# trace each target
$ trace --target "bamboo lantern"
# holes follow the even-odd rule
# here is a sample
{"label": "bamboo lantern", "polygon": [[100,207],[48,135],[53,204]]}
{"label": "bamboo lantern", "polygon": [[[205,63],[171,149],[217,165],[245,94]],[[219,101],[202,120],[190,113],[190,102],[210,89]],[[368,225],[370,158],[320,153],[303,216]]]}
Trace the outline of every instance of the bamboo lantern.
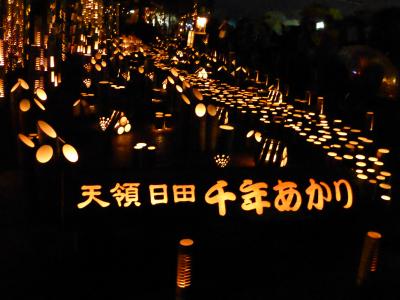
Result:
{"label": "bamboo lantern", "polygon": [[178,251],[177,274],[177,278],[176,283],[177,287],[176,292],[177,299],[183,300],[187,298],[189,288],[192,284],[192,263],[193,257],[192,259],[193,252],[192,254],[194,242],[192,239],[181,239],[179,243]]}
{"label": "bamboo lantern", "polygon": [[216,150],[218,154],[222,154],[229,155],[231,154],[233,146],[234,132],[234,127],[230,125],[220,125],[219,127],[219,131],[218,135],[217,142]]}
{"label": "bamboo lantern", "polygon": [[375,131],[374,130],[375,123],[374,112],[366,112],[366,130],[369,132]]}
{"label": "bamboo lantern", "polygon": [[0,78],[0,98],[5,98],[5,92],[4,79],[2,78]]}
{"label": "bamboo lantern", "polygon": [[54,141],[56,141],[57,135],[56,131],[53,128],[53,127],[46,122],[42,120],[38,120],[37,123],[38,134],[39,140],[42,145],[45,144],[50,144],[54,145]]}
{"label": "bamboo lantern", "polygon": [[380,233],[372,231],[368,231],[365,237],[358,270],[357,279],[356,281],[358,285],[362,285],[369,277],[373,273],[377,271],[378,263],[379,244],[382,237]]}
{"label": "bamboo lantern", "polygon": [[257,165],[274,165],[280,167],[286,167],[288,160],[288,154],[287,147],[280,141],[270,138],[266,138],[263,143],[261,150],[257,159]]}

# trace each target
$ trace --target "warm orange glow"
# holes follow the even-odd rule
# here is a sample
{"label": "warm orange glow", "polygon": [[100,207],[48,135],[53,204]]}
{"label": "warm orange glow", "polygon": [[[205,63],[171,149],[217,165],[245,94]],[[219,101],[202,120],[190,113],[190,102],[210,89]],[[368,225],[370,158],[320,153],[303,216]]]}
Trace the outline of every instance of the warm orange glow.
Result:
{"label": "warm orange glow", "polygon": [[191,103],[189,99],[186,95],[182,94],[181,97],[184,102],[188,105],[192,104]]}
{"label": "warm orange glow", "polygon": [[178,93],[182,93],[183,92],[183,88],[179,85],[176,85],[176,91],[177,89]]}
{"label": "warm orange glow", "polygon": [[198,31],[203,32],[205,29],[208,19],[205,17],[197,17],[196,23],[196,27]]}
{"label": "warm orange glow", "polygon": [[165,204],[169,203],[168,202],[168,198],[167,185],[165,184],[161,184],[157,185],[151,185],[149,186],[150,196],[150,200],[152,205]]}
{"label": "warm orange glow", "polygon": [[181,239],[179,243],[181,246],[188,247],[193,245],[194,243],[195,242],[191,239]]}
{"label": "warm orange glow", "polygon": [[43,104],[36,99],[34,99],[34,103],[43,111],[45,111],[45,108]]}
{"label": "warm orange glow", "polygon": [[4,54],[4,43],[2,39],[0,39],[0,67],[3,67],[5,65]]}
{"label": "warm orange glow", "polygon": [[302,198],[300,193],[297,189],[297,184],[289,181],[285,182],[278,180],[278,184],[272,188],[276,191],[278,191],[278,195],[275,199],[274,205],[277,210],[281,212],[286,211],[298,211],[300,208],[302,202]]}
{"label": "warm orange glow", "polygon": [[205,196],[205,199],[206,203],[211,204],[218,204],[218,209],[220,217],[221,216],[225,216],[226,214],[226,206],[225,202],[228,201],[235,201],[236,199],[236,195],[231,192],[227,192],[223,189],[229,184],[227,182],[223,180],[219,180],[217,183],[208,190]]}
{"label": "warm orange glow", "polygon": [[39,129],[43,132],[48,136],[52,138],[56,138],[57,137],[57,133],[56,132],[49,124],[42,120],[40,120],[37,122]]}
{"label": "warm orange glow", "polygon": [[10,92],[11,94],[15,92],[18,88],[20,86],[20,82],[19,81],[15,84],[14,85],[11,89]]}
{"label": "warm orange glow", "polygon": [[188,83],[190,82],[184,81],[183,82],[183,87],[186,89],[190,89],[191,87],[192,86]]}
{"label": "warm orange glow", "polygon": [[18,134],[18,137],[22,143],[23,143],[27,146],[31,148],[34,148],[35,146],[34,142],[27,136],[23,134]]}
{"label": "warm orange glow", "polygon": [[209,78],[208,77],[208,74],[206,70],[203,68],[202,67],[200,71],[199,69],[198,76],[198,78],[205,79]]}
{"label": "warm orange glow", "polygon": [[234,130],[234,127],[230,125],[220,125],[219,128],[223,130],[227,130],[230,131]]}
{"label": "warm orange glow", "polygon": [[370,231],[367,233],[368,237],[375,239],[381,239],[382,237],[382,235],[380,233],[372,231]]}
{"label": "warm orange glow", "polygon": [[35,92],[35,93],[41,101],[46,101],[47,99],[47,95],[43,89],[41,88],[37,88]]}
{"label": "warm orange glow", "polygon": [[389,172],[385,171],[382,171],[379,173],[383,176],[387,177],[391,177],[393,175]]}
{"label": "warm orange glow", "polygon": [[138,143],[135,145],[135,149],[142,149],[146,147],[148,145],[145,143]]}
{"label": "warm orange glow", "polygon": [[49,145],[43,145],[37,150],[36,154],[36,158],[38,162],[43,164],[49,162],[53,156],[53,148]]}
{"label": "warm orange glow", "polygon": [[332,198],[332,193],[330,188],[327,184],[323,182],[319,182],[319,185],[313,178],[309,179],[310,185],[306,190],[306,194],[309,195],[309,199],[307,207],[309,211],[315,208],[321,211],[324,207],[324,203],[327,202],[331,202]]}
{"label": "warm orange glow", "polygon": [[173,191],[174,201],[175,203],[184,202],[190,202],[194,203],[195,201],[195,185],[173,185]]}
{"label": "warm orange glow", "polygon": [[345,180],[342,179],[334,182],[335,192],[335,196],[337,201],[341,201],[342,197],[341,191],[340,188],[343,184],[345,186],[347,194],[347,202],[344,208],[347,209],[351,207],[352,207],[353,201],[353,194],[351,186],[349,182]]}
{"label": "warm orange glow", "polygon": [[118,135],[121,135],[125,132],[123,127],[118,127],[117,132]]}
{"label": "warm orange glow", "polygon": [[171,71],[171,73],[175,78],[179,76],[179,74],[176,68],[172,68]]}
{"label": "warm orange glow", "polygon": [[379,247],[380,240],[382,236],[379,232],[369,231],[365,237],[358,270],[357,279],[357,283],[360,285],[366,280],[370,272],[377,272]]}
{"label": "warm orange glow", "polygon": [[119,207],[123,206],[122,205],[122,202],[125,202],[123,207],[129,207],[133,202],[136,207],[138,207],[142,205],[139,201],[139,187],[140,183],[127,183],[121,184],[117,183],[114,188],[111,189],[110,192],[112,195],[117,201]]}
{"label": "warm orange glow", "polygon": [[391,153],[390,152],[390,150],[389,149],[381,148],[382,149],[378,149],[378,153],[385,154]]}
{"label": "warm orange glow", "polygon": [[258,130],[254,135],[255,137],[255,139],[259,144],[262,140],[262,136],[261,132],[258,132]]}
{"label": "warm orange glow", "polygon": [[174,79],[172,77],[168,76],[167,78],[168,82],[172,85],[176,84],[175,83]]}
{"label": "warm orange glow", "polygon": [[94,201],[99,204],[102,208],[106,207],[110,205],[110,203],[104,201],[97,197],[101,195],[101,191],[102,187],[101,185],[83,185],[81,188],[82,192],[82,196],[87,197],[87,199],[86,200],[82,202],[77,204],[78,209],[82,209],[89,205],[92,201]]}
{"label": "warm orange glow", "polygon": [[31,104],[29,100],[28,99],[24,99],[20,101],[19,106],[19,107],[22,112],[26,112],[30,110],[31,106]]}
{"label": "warm orange glow", "polygon": [[62,152],[65,158],[69,161],[73,163],[77,162],[79,158],[78,154],[76,150],[72,145],[66,144],[62,146]]}
{"label": "warm orange glow", "polygon": [[196,116],[200,117],[200,118],[205,116],[207,110],[205,105],[202,103],[198,103],[195,108],[195,112]]}
{"label": "warm orange glow", "polygon": [[246,134],[246,138],[249,138],[253,136],[255,132],[253,131],[255,130],[251,130]]}
{"label": "warm orange glow", "polygon": [[390,190],[392,187],[390,184],[382,183],[378,185],[380,186],[379,187],[385,190]]}
{"label": "warm orange glow", "polygon": [[130,132],[132,127],[131,128],[131,123],[130,125],[129,123],[125,125],[124,128],[125,133],[129,133]]}
{"label": "warm orange glow", "polygon": [[271,208],[271,203],[262,199],[267,196],[267,191],[268,185],[263,182],[253,183],[253,181],[249,179],[245,179],[241,185],[239,190],[243,193],[247,193],[242,195],[243,202],[241,206],[243,210],[247,211],[251,210],[255,210],[258,215],[262,215],[265,208]]}
{"label": "warm orange glow", "polygon": [[182,253],[178,254],[177,276],[177,286],[180,288],[188,288],[191,284],[191,278],[192,260],[191,255]]}
{"label": "warm orange glow", "polygon": [[5,96],[4,80],[1,78],[0,79],[0,98],[4,98]]}
{"label": "warm orange glow", "polygon": [[21,78],[18,78],[19,83],[20,83],[22,88],[25,90],[29,90],[29,85],[26,81]]}
{"label": "warm orange glow", "polygon": [[217,154],[219,155],[214,156],[214,161],[219,168],[225,168],[229,164],[231,159],[229,155],[221,154]]}
{"label": "warm orange glow", "polygon": [[203,96],[198,89],[194,88],[193,87],[193,91],[192,91],[194,96],[198,101],[202,101],[203,100]]}
{"label": "warm orange glow", "polygon": [[368,178],[368,176],[364,174],[357,174],[357,178],[361,179],[362,180],[367,180]]}

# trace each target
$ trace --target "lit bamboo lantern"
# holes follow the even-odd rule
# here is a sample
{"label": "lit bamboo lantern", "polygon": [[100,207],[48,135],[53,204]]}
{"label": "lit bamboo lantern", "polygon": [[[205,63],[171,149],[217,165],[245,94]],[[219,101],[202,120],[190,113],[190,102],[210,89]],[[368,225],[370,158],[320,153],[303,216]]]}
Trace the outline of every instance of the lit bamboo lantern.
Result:
{"label": "lit bamboo lantern", "polygon": [[380,159],[384,157],[385,156],[390,153],[390,150],[386,148],[381,148],[377,150],[377,154],[376,155],[378,159]]}
{"label": "lit bamboo lantern", "polygon": [[195,113],[197,117],[201,118],[205,116],[207,111],[207,110],[206,106],[202,103],[198,103],[195,108]]}
{"label": "lit bamboo lantern", "polygon": [[156,112],[155,115],[155,126],[156,130],[161,130],[163,129],[164,121],[164,113],[160,112]]}
{"label": "lit bamboo lantern", "polygon": [[0,39],[0,67],[4,67],[5,66],[4,51],[4,43],[2,39]]}
{"label": "lit bamboo lantern", "polygon": [[50,67],[52,70],[55,66],[55,63],[54,56],[50,56]]}
{"label": "lit bamboo lantern", "polygon": [[190,101],[188,97],[184,94],[183,95],[182,93],[181,98],[183,101],[184,102],[188,105],[190,105]]}
{"label": "lit bamboo lantern", "polygon": [[377,271],[378,263],[379,244],[382,236],[379,232],[369,231],[366,235],[361,255],[360,262],[358,270],[357,279],[356,281],[358,285],[362,285],[368,278],[370,274]]}
{"label": "lit bamboo lantern", "polygon": [[68,161],[72,163],[76,163],[78,161],[79,157],[77,150],[71,145],[67,144],[64,144],[62,148],[62,152],[64,156]]}
{"label": "lit bamboo lantern", "polygon": [[21,142],[29,148],[35,148],[35,144],[33,140],[29,137],[23,134],[18,134],[18,137]]}
{"label": "lit bamboo lantern", "polygon": [[48,145],[43,145],[39,147],[36,153],[36,159],[39,163],[44,164],[49,162],[53,157],[54,151],[52,146]]}
{"label": "lit bamboo lantern", "polygon": [[191,239],[181,239],[179,243],[178,251],[177,272],[177,278],[176,282],[177,288],[176,293],[177,299],[180,299],[184,300],[188,292],[188,290],[192,284],[192,265],[193,257],[192,259],[193,251],[192,249],[195,242]]}
{"label": "lit bamboo lantern", "polygon": [[51,140],[51,143],[54,143],[54,141],[57,137],[57,134],[53,127],[51,126],[46,122],[42,120],[38,120],[40,121],[37,121],[38,134],[40,143],[42,144],[49,143]]}
{"label": "lit bamboo lantern", "polygon": [[318,97],[317,98],[317,110],[319,115],[323,115],[324,113],[324,97],[320,96]]}
{"label": "lit bamboo lantern", "polygon": [[4,79],[2,78],[0,78],[0,98],[5,98],[5,94]]}
{"label": "lit bamboo lantern", "polygon": [[22,99],[19,103],[19,110],[22,112],[28,112],[30,109],[31,108],[31,104],[29,100],[27,99]]}
{"label": "lit bamboo lantern", "polygon": [[367,131],[368,131],[372,132],[374,129],[375,122],[374,117],[374,112],[366,112],[366,127]]}
{"label": "lit bamboo lantern", "polygon": [[47,99],[47,95],[45,91],[41,88],[37,88],[35,91],[36,96],[42,101],[46,101]]}
{"label": "lit bamboo lantern", "polygon": [[229,155],[223,154],[219,154],[214,156],[214,161],[218,168],[224,168],[228,166],[231,160],[231,157]]}
{"label": "lit bamboo lantern", "polygon": [[220,125],[218,135],[216,149],[217,153],[220,154],[230,155],[232,151],[233,146],[234,134],[234,127],[230,125]]}
{"label": "lit bamboo lantern", "polygon": [[258,156],[257,163],[260,165],[274,165],[280,167],[286,167],[288,162],[288,154],[287,147],[280,141],[270,138],[266,138],[263,144],[260,152]]}
{"label": "lit bamboo lantern", "polygon": [[156,147],[154,146],[149,146],[147,147],[145,163],[146,167],[153,167],[155,165],[156,159]]}
{"label": "lit bamboo lantern", "polygon": [[164,114],[164,129],[171,129],[172,127],[172,114],[168,113],[166,114]]}
{"label": "lit bamboo lantern", "polygon": [[136,144],[133,149],[133,155],[135,163],[135,167],[142,168],[144,167],[144,155],[146,150],[147,144],[142,142]]}

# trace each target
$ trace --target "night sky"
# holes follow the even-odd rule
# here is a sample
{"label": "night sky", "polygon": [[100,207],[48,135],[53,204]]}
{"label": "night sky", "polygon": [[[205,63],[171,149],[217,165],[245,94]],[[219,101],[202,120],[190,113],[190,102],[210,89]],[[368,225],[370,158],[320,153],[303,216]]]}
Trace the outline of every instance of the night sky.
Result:
{"label": "night sky", "polygon": [[226,16],[236,18],[242,16],[259,16],[267,10],[280,10],[286,13],[290,14],[300,10],[305,6],[317,2],[329,6],[338,8],[345,14],[350,13],[355,10],[374,9],[378,9],[382,7],[395,6],[393,5],[400,6],[400,0],[324,0],[320,1],[310,0],[245,0],[247,1],[239,0],[215,0],[215,13],[219,16],[224,17]]}

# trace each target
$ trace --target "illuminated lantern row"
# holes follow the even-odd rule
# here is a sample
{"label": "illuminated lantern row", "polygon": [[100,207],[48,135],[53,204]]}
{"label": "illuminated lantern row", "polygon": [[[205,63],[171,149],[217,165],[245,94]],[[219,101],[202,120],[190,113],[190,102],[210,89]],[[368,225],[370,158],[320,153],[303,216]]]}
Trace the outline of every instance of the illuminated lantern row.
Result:
{"label": "illuminated lantern row", "polygon": [[113,3],[110,5],[105,7],[104,12],[104,21],[105,31],[108,39],[109,38],[118,37],[119,35],[119,25],[120,23],[119,19],[120,11],[120,4],[118,3]]}
{"label": "illuminated lantern row", "polygon": [[5,67],[4,50],[4,42],[0,37],[0,99],[5,98]]}
{"label": "illuminated lantern row", "polygon": [[103,11],[103,1],[101,0],[81,0],[82,10],[82,16],[84,23],[87,28],[91,27],[94,28],[94,32],[92,32],[92,34],[94,33],[98,34],[99,32],[103,30],[104,26]]}
{"label": "illuminated lantern row", "polygon": [[2,26],[3,26],[4,36],[3,38],[4,42],[4,62],[6,72],[10,70],[12,71],[19,67],[23,67],[24,65],[24,0],[4,0],[4,9],[5,15]]}
{"label": "illuminated lantern row", "polygon": [[[346,164],[360,181],[371,184],[377,187],[381,199],[387,201],[391,200],[391,174],[385,167],[385,158],[390,151],[390,149],[374,147],[374,140],[368,137],[374,126],[374,117],[372,112],[367,113],[366,118],[368,127],[366,132],[343,124],[342,120],[330,120],[325,116],[324,97],[317,97],[315,111],[311,111],[311,93],[306,94],[306,99],[300,102],[296,100],[294,104],[301,104],[303,108],[296,108],[284,101],[284,96],[280,90],[281,86],[279,79],[272,85],[268,86],[268,77],[266,81],[267,90],[261,93],[257,90],[244,90],[220,81],[200,76],[201,68],[199,72],[186,76],[184,80],[190,82],[200,93],[205,94],[219,107],[224,107],[228,109],[236,109],[246,118],[257,119],[261,124],[270,125],[276,124],[285,128],[294,130],[300,137],[323,151],[328,158]],[[287,165],[287,148],[278,143],[278,144],[269,143],[263,153],[265,158],[274,160],[273,148],[279,144],[282,158],[282,165]],[[174,69],[177,64],[173,62],[169,65],[170,61],[165,51],[160,51],[155,57],[155,66],[162,69],[169,68]],[[195,98],[188,96],[189,92],[184,92],[179,98],[189,106]],[[197,104],[196,114],[200,117],[204,116],[204,105]],[[217,109],[218,116],[221,120],[229,115],[223,109]],[[174,56],[178,61],[180,57],[185,57],[186,53]],[[228,120],[222,124],[228,124]],[[280,155],[276,155],[277,160]]]}

